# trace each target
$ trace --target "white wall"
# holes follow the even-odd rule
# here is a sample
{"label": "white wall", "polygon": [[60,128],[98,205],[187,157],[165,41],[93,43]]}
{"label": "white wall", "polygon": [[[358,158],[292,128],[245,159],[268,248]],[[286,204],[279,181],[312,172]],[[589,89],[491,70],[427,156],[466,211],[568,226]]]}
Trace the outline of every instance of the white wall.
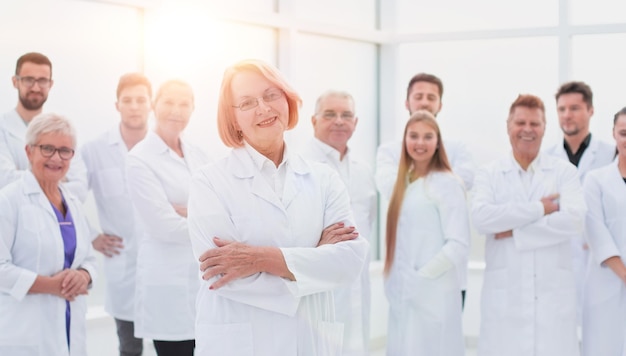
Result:
{"label": "white wall", "polygon": [[4,84],[0,86],[0,111],[8,111],[17,105],[17,91],[12,87],[11,78],[14,74],[16,58],[25,53],[33,51],[45,53],[53,63],[52,76],[55,81],[44,109],[65,115],[74,122],[79,133],[79,143],[90,139],[116,122],[118,117],[114,107],[116,85],[121,73],[139,70],[142,60],[142,31],[139,11],[135,9],[98,3],[72,0],[24,0],[20,1],[3,1],[0,7],[0,78]]}
{"label": "white wall", "polygon": [[[594,89],[596,113],[592,121],[592,132],[605,140],[611,140],[612,114],[626,104],[620,87],[626,77],[620,45],[626,41],[625,4],[622,0],[598,0],[592,4],[584,0],[531,0],[518,4],[492,0],[464,1],[388,0],[234,0],[223,2],[196,0],[160,0],[161,6],[143,10],[102,2],[78,0],[19,0],[0,3],[0,75],[5,84],[0,86],[0,110],[9,110],[16,105],[16,93],[10,83],[17,57],[28,51],[40,51],[52,58],[54,84],[45,110],[63,113],[76,123],[80,143],[92,138],[118,121],[114,105],[117,80],[122,73],[144,70],[156,86],[174,76],[190,82],[196,94],[196,108],[186,136],[217,157],[227,152],[218,139],[215,120],[217,94],[223,70],[237,60],[254,56],[279,66],[304,99],[299,126],[287,135],[288,143],[296,147],[313,134],[309,121],[318,95],[328,89],[348,90],[355,97],[359,122],[351,147],[373,165],[378,141],[400,136],[407,116],[404,103],[407,80],[416,72],[430,72],[443,78],[445,89],[440,120],[444,136],[467,142],[478,163],[484,163],[509,150],[504,122],[509,106],[518,93],[534,93],[543,98],[547,106],[548,125],[545,146],[560,141],[553,95],[561,81],[575,79],[587,81]],[[387,307],[383,292],[380,263],[372,265],[372,335],[375,340],[384,339]],[[478,322],[473,311],[466,311],[466,331],[473,336]],[[481,241],[474,241],[473,261],[482,260]],[[101,304],[101,289],[95,288],[91,301]],[[480,279],[470,278],[470,289],[479,290]],[[467,307],[477,308],[477,301]]]}
{"label": "white wall", "polygon": [[[401,84],[396,94],[398,98],[406,98],[406,85],[411,76],[422,71],[434,74],[441,78],[444,84],[443,105],[437,120],[441,126],[443,137],[465,142],[479,164],[486,163],[507,153],[510,149],[505,123],[510,105],[520,93],[530,93],[542,97],[547,107],[548,133],[557,131],[556,118],[556,110],[551,96],[558,84],[557,70],[558,62],[555,38],[515,38],[508,39],[474,40],[401,44],[399,50],[397,83]],[[408,115],[404,106],[399,102],[396,117]],[[401,133],[404,128],[401,124],[397,131]]]}
{"label": "white wall", "polygon": [[[613,143],[612,131],[614,114],[626,105],[626,99],[623,88],[626,81],[626,69],[624,65],[624,50],[620,48],[626,39],[626,33],[614,34],[581,35],[573,37],[572,44],[573,61],[572,70],[572,79],[586,81],[594,91],[594,113],[590,125],[592,133],[605,141]],[[623,9],[626,10],[626,2]]]}

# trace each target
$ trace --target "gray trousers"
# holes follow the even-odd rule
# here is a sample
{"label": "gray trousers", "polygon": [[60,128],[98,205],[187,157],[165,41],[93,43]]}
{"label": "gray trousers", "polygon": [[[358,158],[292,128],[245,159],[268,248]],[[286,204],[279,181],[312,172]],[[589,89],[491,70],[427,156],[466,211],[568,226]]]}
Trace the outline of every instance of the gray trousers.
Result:
{"label": "gray trousers", "polygon": [[120,356],[141,356],[143,349],[143,340],[138,338],[134,338],[134,322],[115,319],[117,329],[117,333],[119,341],[119,348]]}

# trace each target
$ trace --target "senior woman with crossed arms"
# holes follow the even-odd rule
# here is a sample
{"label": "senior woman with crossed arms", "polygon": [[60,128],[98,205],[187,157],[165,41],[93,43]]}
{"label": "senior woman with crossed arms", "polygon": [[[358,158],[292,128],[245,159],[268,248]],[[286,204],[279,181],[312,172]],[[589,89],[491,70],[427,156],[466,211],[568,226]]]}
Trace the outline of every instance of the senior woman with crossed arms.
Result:
{"label": "senior woman with crossed arms", "polygon": [[71,194],[60,184],[68,170],[76,145],[74,129],[66,118],[53,114],[41,114],[33,119],[26,132],[26,151],[31,169],[19,180],[8,185],[0,191],[0,355],[47,356],[86,355],[85,318],[87,307],[85,298],[95,270],[95,259],[91,253],[91,241],[87,223],[81,209],[81,202]]}
{"label": "senior woman with crossed arms", "polygon": [[194,252],[201,262],[205,282],[200,290],[197,301],[196,338],[198,355],[250,356],[255,355],[333,355],[341,353],[342,325],[334,321],[332,290],[350,283],[360,275],[369,245],[355,232],[348,194],[338,174],[322,164],[306,161],[291,152],[285,144],[283,134],[297,124],[300,98],[275,68],[258,60],[245,60],[227,69],[223,78],[218,107],[218,129],[223,142],[233,148],[229,156],[197,172],[192,181],[189,203],[189,229]]}

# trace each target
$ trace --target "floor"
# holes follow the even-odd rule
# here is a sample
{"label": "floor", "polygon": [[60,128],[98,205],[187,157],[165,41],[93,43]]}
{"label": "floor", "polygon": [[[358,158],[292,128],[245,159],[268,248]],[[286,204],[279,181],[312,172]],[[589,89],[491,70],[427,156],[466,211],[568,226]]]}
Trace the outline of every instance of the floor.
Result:
{"label": "floor", "polygon": [[[100,317],[88,321],[88,347],[88,356],[109,356],[116,355],[118,346],[117,337],[115,331],[115,323],[110,317]],[[152,343],[148,341],[144,341],[144,351],[143,356],[156,356]],[[376,350],[372,350],[370,356],[385,356],[385,351],[383,347]],[[465,356],[476,356],[476,351],[468,349]]]}

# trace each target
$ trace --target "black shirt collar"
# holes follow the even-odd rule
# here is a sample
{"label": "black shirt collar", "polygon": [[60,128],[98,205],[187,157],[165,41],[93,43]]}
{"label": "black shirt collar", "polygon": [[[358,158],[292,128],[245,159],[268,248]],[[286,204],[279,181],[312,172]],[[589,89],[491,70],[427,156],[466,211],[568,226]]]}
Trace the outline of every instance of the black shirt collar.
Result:
{"label": "black shirt collar", "polygon": [[580,146],[577,152],[576,153],[572,153],[570,148],[566,140],[564,139],[563,143],[565,151],[566,151],[569,161],[577,167],[584,153],[589,146],[591,139],[591,133],[589,133],[583,141]]}

